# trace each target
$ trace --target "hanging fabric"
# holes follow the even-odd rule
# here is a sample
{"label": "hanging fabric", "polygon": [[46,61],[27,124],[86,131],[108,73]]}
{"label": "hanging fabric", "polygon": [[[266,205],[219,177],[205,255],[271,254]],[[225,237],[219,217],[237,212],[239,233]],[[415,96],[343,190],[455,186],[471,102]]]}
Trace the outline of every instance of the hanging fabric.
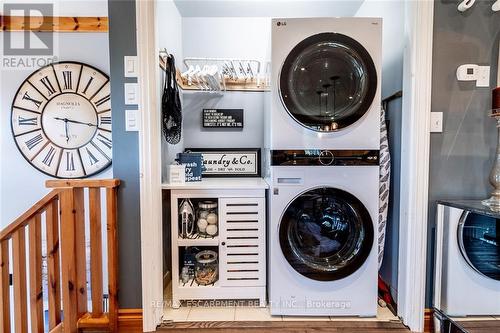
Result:
{"label": "hanging fabric", "polygon": [[167,142],[171,144],[176,144],[180,142],[181,136],[182,120],[181,105],[178,86],[177,84],[175,60],[173,55],[169,54],[166,58],[165,67],[165,76],[163,93],[162,98],[162,131]]}
{"label": "hanging fabric", "polygon": [[387,128],[385,118],[385,111],[382,107],[380,117],[380,128],[381,132],[380,137],[380,158],[379,173],[380,177],[379,188],[379,208],[378,231],[378,263],[379,271],[382,264],[384,252],[387,218],[389,202],[390,180],[390,157]]}

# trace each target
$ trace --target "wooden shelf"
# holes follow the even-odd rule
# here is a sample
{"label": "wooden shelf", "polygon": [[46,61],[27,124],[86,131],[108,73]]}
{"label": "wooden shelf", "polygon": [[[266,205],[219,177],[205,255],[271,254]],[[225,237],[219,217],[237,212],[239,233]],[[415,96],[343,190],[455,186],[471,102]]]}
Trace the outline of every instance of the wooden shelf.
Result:
{"label": "wooden shelf", "polygon": [[[259,92],[270,91],[270,86],[265,85],[263,82],[258,85],[256,79],[250,80],[240,79],[234,80],[230,79],[226,79],[226,90],[216,91],[219,92],[233,91],[250,92]],[[179,69],[176,69],[176,80],[178,85],[181,89],[185,91],[202,92],[212,92],[208,90],[203,90],[198,87],[194,84],[189,86],[187,81],[182,79]],[[159,60],[160,67],[164,70],[166,69],[164,59],[160,55]]]}
{"label": "wooden shelf", "polygon": [[162,188],[171,190],[176,189],[187,189],[191,190],[198,189],[211,189],[215,190],[236,189],[268,189],[269,186],[265,180],[261,178],[246,178],[205,178],[198,182],[188,182],[180,184],[174,184],[166,183],[162,184]]}
{"label": "wooden shelf", "polygon": [[178,238],[177,242],[177,246],[181,247],[190,246],[218,246],[219,244],[219,239],[216,235],[216,237],[210,238],[201,238],[203,237],[190,239]]}

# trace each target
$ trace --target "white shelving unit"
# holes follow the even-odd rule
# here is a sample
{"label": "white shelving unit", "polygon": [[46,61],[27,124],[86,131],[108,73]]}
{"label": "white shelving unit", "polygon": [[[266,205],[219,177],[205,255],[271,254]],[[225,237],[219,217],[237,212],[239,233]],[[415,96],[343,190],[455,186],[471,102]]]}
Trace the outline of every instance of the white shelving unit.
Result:
{"label": "white shelving unit", "polygon": [[[182,184],[163,184],[163,188],[171,191],[172,270],[172,305],[175,309],[180,306],[180,301],[187,300],[235,299],[258,299],[261,306],[266,306],[266,250],[265,191],[268,187],[267,183],[261,178],[210,178],[197,182]],[[184,239],[179,236],[179,216],[178,211],[179,203],[185,198],[218,200],[218,235],[213,238],[198,238]],[[181,262],[179,256],[181,248],[190,246],[203,247],[216,247],[218,251],[219,278],[214,284],[206,286],[199,285],[193,280],[183,283],[180,279]]]}

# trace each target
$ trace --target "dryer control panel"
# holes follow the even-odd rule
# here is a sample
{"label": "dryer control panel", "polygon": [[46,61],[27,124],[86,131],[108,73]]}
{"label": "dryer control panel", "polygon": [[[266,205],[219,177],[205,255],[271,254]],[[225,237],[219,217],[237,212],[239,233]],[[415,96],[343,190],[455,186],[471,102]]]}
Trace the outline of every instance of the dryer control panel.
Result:
{"label": "dryer control panel", "polygon": [[331,150],[310,149],[306,150],[271,150],[271,165],[274,166],[359,166],[379,165],[379,150]]}

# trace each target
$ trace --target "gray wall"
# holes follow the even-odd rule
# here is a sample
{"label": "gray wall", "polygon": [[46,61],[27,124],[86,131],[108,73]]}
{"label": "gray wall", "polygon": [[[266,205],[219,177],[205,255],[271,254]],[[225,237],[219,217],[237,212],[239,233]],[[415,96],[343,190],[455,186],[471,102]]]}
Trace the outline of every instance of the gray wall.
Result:
{"label": "gray wall", "polygon": [[397,296],[399,244],[399,227],[400,223],[399,218],[400,190],[401,158],[401,141],[402,111],[402,98],[391,101],[387,108],[386,113],[389,147],[391,158],[391,173],[390,186],[389,205],[386,228],[386,239],[384,253],[384,258],[379,272],[381,277],[390,287],[392,296],[396,302]]}
{"label": "gray wall", "polygon": [[140,220],[140,205],[138,132],[125,132],[125,109],[137,108],[137,106],[124,105],[124,82],[137,82],[137,78],[124,78],[124,66],[123,57],[137,54],[136,46],[135,1],[131,0],[126,1],[110,0],[108,6],[110,25],[109,29],[111,78],[111,88],[113,119],[113,176],[122,180],[118,194],[118,224],[119,246],[119,303],[121,308],[140,308],[142,303],[141,282],[141,273]]}
{"label": "gray wall", "polygon": [[439,0],[435,2],[432,96],[432,111],[444,113],[444,132],[431,134],[429,206],[427,307],[431,307],[435,216],[435,200],[456,198],[473,199],[485,199],[491,190],[487,179],[493,163],[497,136],[494,120],[487,116],[491,105],[491,88],[476,88],[472,82],[458,82],[454,76],[458,65],[469,63],[491,65],[491,85],[495,86],[497,69],[500,32],[500,13],[491,12],[492,1],[476,1],[476,5],[465,13],[458,13],[456,1]]}

